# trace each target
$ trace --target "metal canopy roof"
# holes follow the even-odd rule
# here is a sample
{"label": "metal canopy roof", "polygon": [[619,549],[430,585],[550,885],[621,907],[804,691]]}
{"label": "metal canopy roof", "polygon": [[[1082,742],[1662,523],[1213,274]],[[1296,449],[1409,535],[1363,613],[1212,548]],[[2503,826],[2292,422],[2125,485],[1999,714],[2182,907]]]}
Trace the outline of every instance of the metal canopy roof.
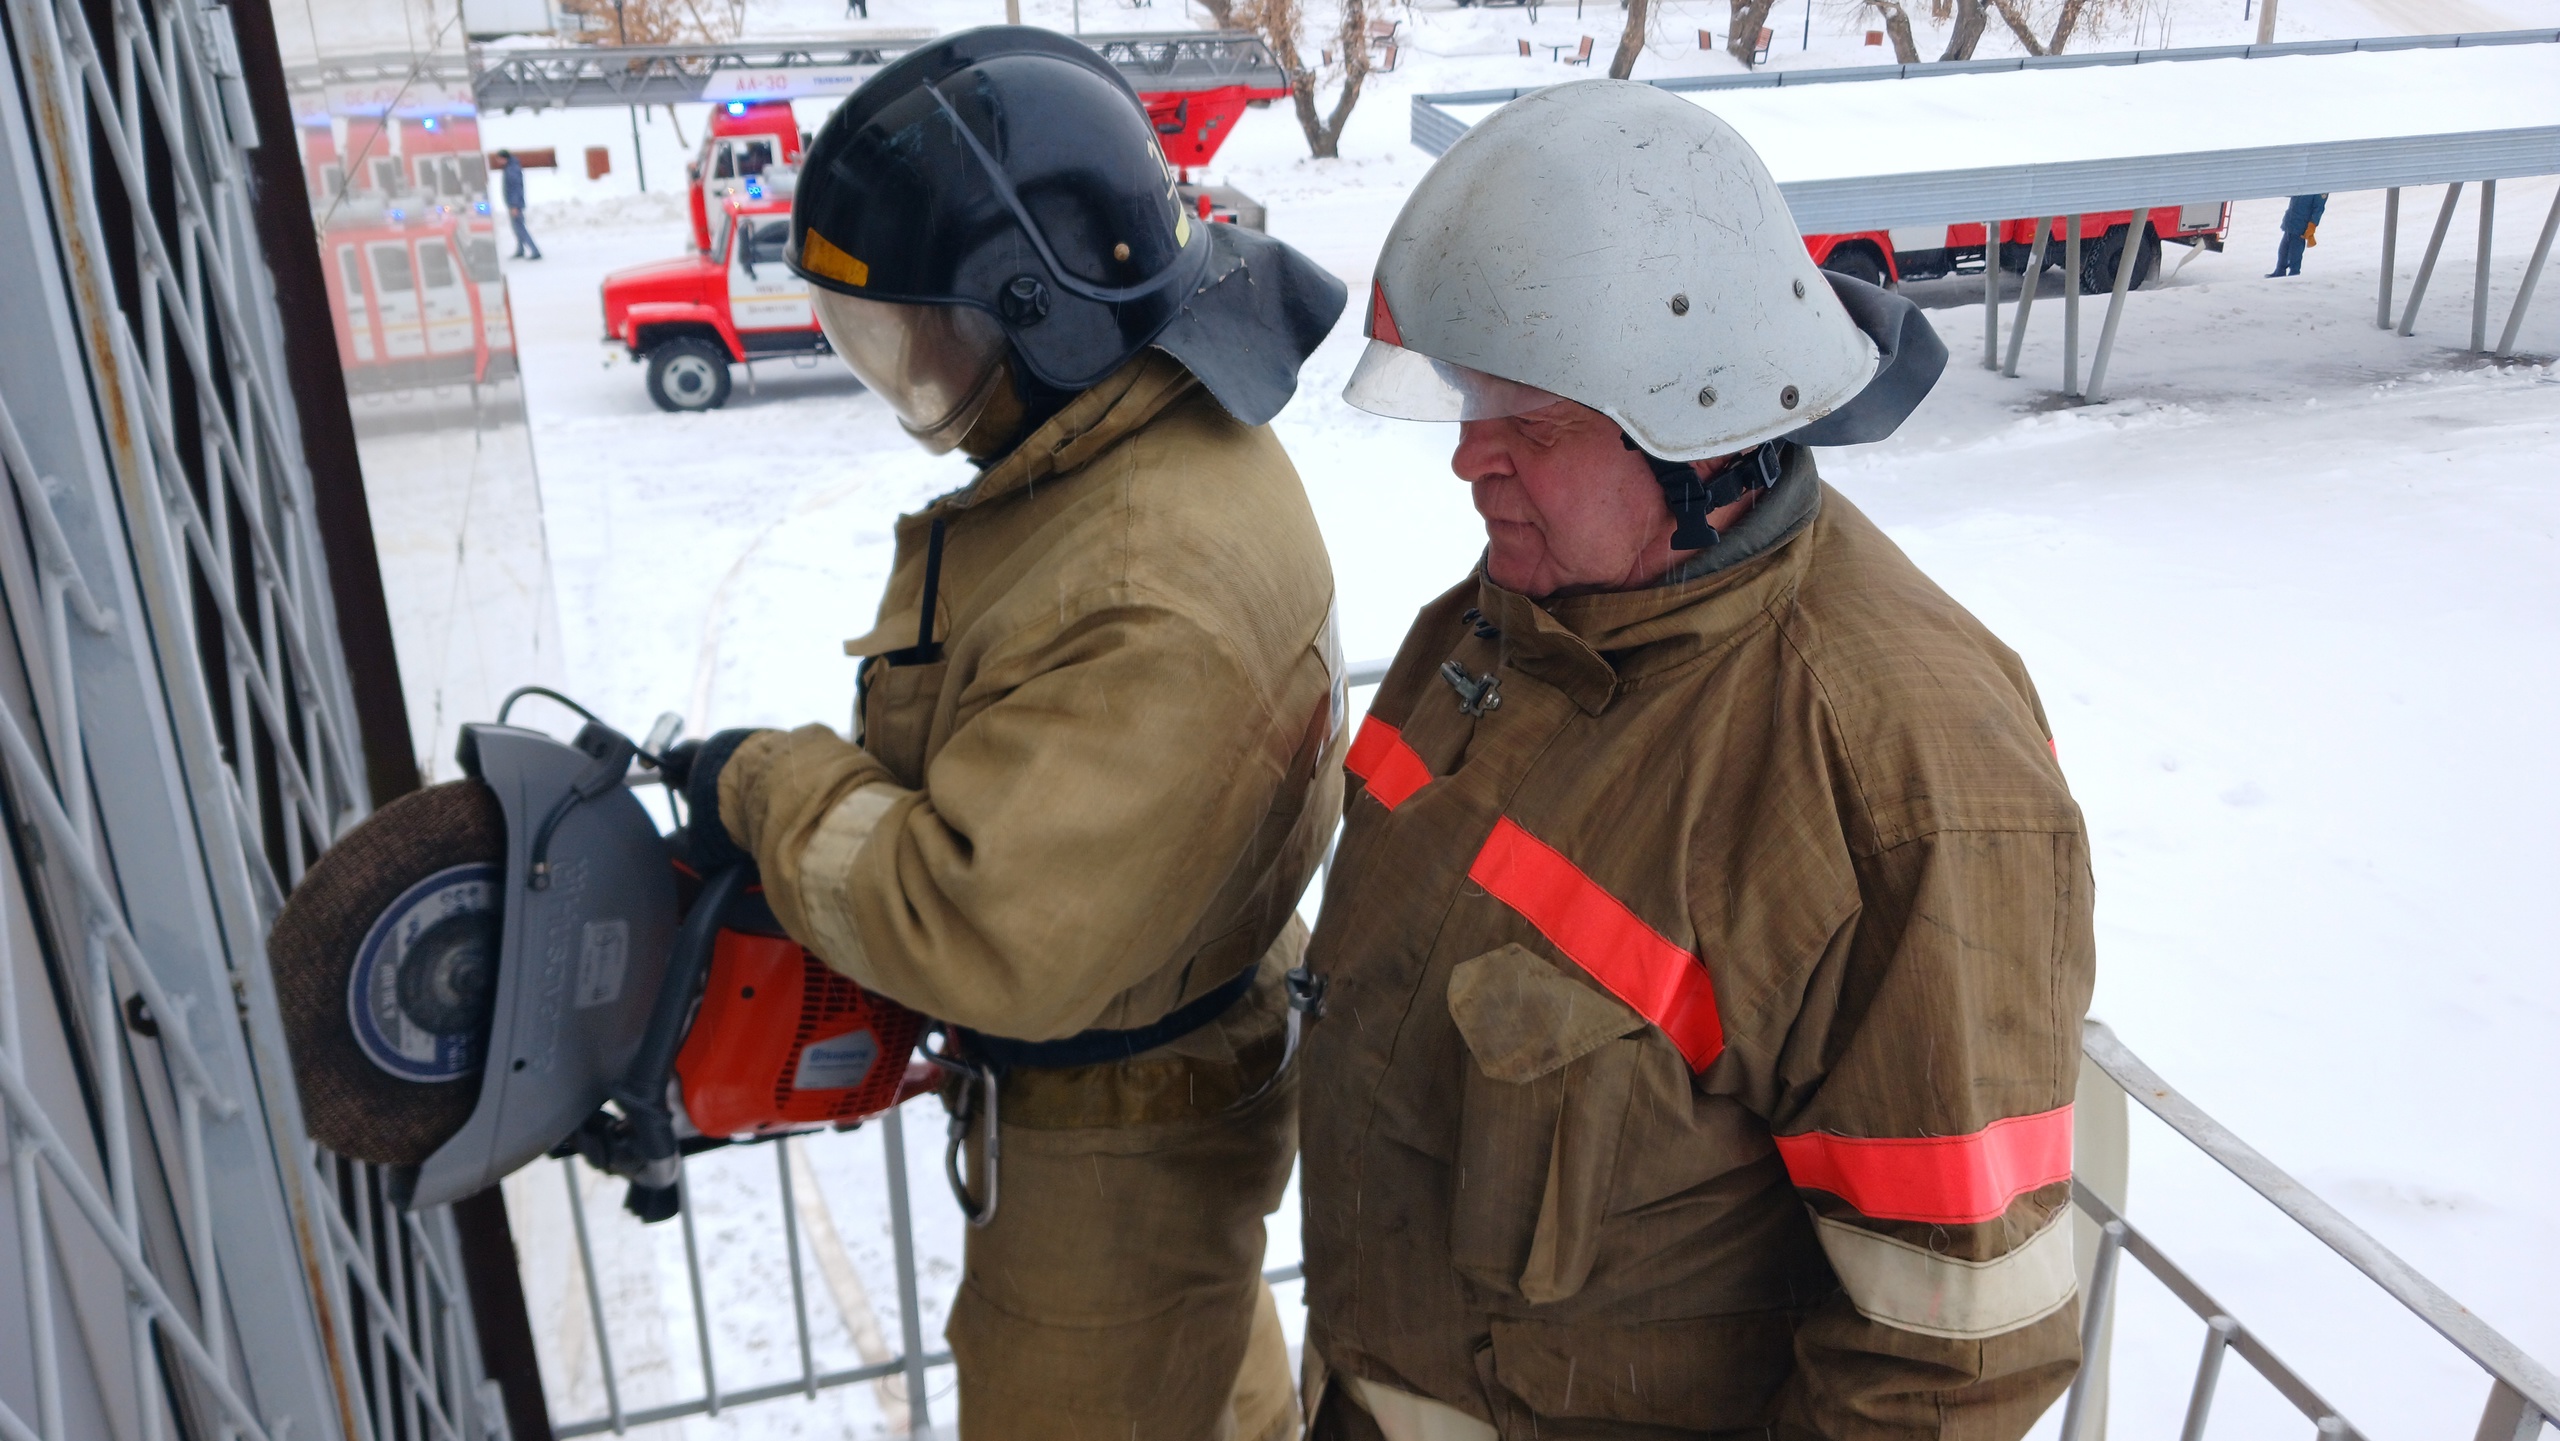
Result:
{"label": "metal canopy roof", "polygon": [[[552,49],[474,49],[470,78],[477,103],[484,111],[529,108],[644,105],[845,94],[896,56],[931,42],[933,35],[921,33],[828,41],[799,41],[656,47],[583,47]],[[1137,90],[1155,93],[1211,89],[1240,84],[1283,90],[1287,82],[1263,41],[1248,31],[1086,34],[1075,38],[1101,52]]]}
{"label": "metal canopy roof", "polygon": [[[1733,124],[1762,153],[1804,231],[1815,233],[2560,173],[2560,30],[2221,47],[1649,81],[1686,96]],[[1422,95],[1413,100],[1412,141],[1439,155],[1475,121],[1529,89]]]}

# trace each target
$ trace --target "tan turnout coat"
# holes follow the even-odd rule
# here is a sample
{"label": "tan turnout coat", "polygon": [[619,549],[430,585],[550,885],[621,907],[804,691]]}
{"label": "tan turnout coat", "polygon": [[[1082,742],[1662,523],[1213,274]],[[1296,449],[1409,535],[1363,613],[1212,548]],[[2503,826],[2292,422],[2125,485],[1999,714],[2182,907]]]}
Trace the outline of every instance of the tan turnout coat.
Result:
{"label": "tan turnout coat", "polygon": [[[1309,962],[1327,983],[1326,1015],[1310,1029],[1302,1131],[1311,1342],[1333,1369],[1457,1407],[1511,1438],[2018,1437],[2068,1381],[2078,1357],[2066,1187],[2079,1025],[2093,977],[2088,841],[2020,660],[1917,570],[1859,511],[1826,487],[1812,520],[1769,552],[1692,582],[1538,604],[1476,576],[1420,613],[1350,753],[1355,792]],[[1468,715],[1443,663],[1497,680],[1498,705]],[[1799,451],[1789,481],[1820,485]]]}
{"label": "tan turnout coat", "polygon": [[[788,931],[853,979],[938,1018],[994,1035],[1033,1040],[1146,1025],[1235,976],[1278,941],[1338,817],[1340,732],[1329,564],[1302,486],[1270,431],[1236,424],[1177,362],[1150,350],[1077,399],[967,488],[899,521],[895,564],[874,631],[846,645],[866,662],[860,745],[818,725],[750,740],[722,774],[723,819],[757,858],[770,901]],[[935,626],[941,658],[904,664],[889,655],[917,643],[928,538],[934,521],[946,525]]]}

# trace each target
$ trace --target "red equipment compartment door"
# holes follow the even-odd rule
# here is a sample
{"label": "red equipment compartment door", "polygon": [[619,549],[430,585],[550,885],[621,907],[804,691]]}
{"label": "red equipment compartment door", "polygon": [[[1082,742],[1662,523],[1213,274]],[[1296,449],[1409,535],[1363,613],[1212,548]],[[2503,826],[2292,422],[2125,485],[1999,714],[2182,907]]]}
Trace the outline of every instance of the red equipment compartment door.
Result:
{"label": "red equipment compartment door", "polygon": [[896,1104],[924,1020],[918,1013],[858,986],[788,939],[721,930],[717,935],[702,1003],[675,1062],[684,1110],[696,1129],[709,1137],[733,1137],[858,1121]]}

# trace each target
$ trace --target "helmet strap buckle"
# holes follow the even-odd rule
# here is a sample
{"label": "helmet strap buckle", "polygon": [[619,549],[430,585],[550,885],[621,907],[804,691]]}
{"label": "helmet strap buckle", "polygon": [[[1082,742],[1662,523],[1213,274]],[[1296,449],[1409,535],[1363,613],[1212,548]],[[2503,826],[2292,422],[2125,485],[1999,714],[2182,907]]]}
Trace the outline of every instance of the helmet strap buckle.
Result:
{"label": "helmet strap buckle", "polygon": [[1680,550],[1704,549],[1719,543],[1722,535],[1707,521],[1710,515],[1753,492],[1772,488],[1783,473],[1789,442],[1774,439],[1732,457],[1727,465],[1710,476],[1701,478],[1693,462],[1668,460],[1650,454],[1622,430],[1622,445],[1642,456],[1663,489],[1666,502],[1674,518],[1673,547]]}

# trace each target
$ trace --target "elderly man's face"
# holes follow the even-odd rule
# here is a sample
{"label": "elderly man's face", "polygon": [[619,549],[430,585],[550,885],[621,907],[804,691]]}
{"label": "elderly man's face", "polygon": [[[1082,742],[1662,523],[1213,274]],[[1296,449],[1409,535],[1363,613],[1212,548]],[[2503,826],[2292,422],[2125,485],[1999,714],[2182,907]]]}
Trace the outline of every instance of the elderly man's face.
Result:
{"label": "elderly man's face", "polygon": [[1537,599],[1580,591],[1632,589],[1653,583],[1677,559],[1669,542],[1675,524],[1661,489],[1642,456],[1624,446],[1618,424],[1578,402],[1561,401],[1539,410],[1501,419],[1464,422],[1451,468],[1472,487],[1474,505],[1485,521],[1489,538],[1488,573],[1495,583]]}

